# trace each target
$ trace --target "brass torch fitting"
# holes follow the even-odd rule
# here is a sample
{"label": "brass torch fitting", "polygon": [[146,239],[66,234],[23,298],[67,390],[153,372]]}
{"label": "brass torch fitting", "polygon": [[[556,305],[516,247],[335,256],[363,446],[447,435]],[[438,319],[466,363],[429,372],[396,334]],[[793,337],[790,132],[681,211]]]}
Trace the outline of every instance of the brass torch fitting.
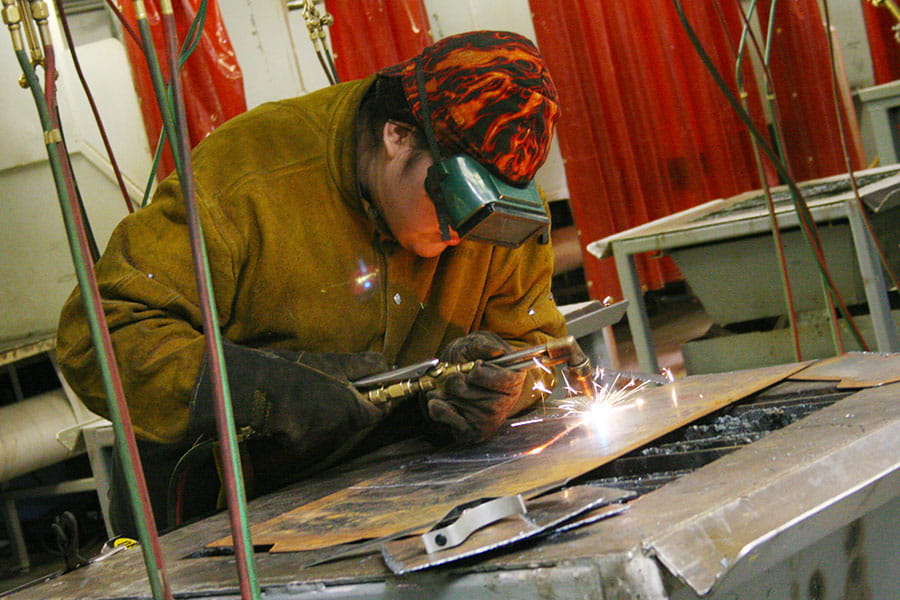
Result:
{"label": "brass torch fitting", "polygon": [[12,39],[12,43],[15,51],[24,50],[24,41],[21,30],[21,24],[22,16],[20,11],[14,0],[3,0],[2,16],[4,23],[8,26]]}

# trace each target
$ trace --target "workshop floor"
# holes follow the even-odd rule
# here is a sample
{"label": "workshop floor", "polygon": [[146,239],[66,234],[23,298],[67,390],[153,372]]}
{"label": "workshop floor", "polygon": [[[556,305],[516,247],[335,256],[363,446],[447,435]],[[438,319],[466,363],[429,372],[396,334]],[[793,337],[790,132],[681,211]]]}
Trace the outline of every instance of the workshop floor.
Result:
{"label": "workshop floor", "polygon": [[[677,378],[685,375],[681,347],[683,343],[703,335],[711,325],[711,321],[697,301],[687,293],[676,290],[665,292],[648,299],[651,325],[661,368],[669,368]],[[30,557],[32,564],[29,573],[15,572],[15,561],[10,547],[0,538],[0,595],[18,586],[55,572],[63,567],[59,556],[47,550],[33,550]],[[627,371],[637,371],[639,369],[626,318],[614,327],[616,349],[619,359],[619,369]],[[90,556],[100,549],[99,545],[83,549],[83,555]]]}
{"label": "workshop floor", "polygon": [[[684,377],[686,373],[681,348],[682,344],[704,335],[713,323],[704,311],[698,300],[688,293],[676,290],[662,293],[648,299],[648,311],[650,315],[650,322],[660,368],[669,369],[676,378]],[[634,346],[627,323],[627,317],[621,322],[614,327],[618,355],[620,363],[619,369],[625,371],[640,371]]]}

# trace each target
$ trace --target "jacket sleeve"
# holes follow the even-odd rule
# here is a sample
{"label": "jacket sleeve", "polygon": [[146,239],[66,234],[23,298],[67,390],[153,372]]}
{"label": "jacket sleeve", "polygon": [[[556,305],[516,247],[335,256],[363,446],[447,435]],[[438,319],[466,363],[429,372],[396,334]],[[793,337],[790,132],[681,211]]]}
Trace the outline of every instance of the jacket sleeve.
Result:
{"label": "jacket sleeve", "polygon": [[[186,217],[176,178],[172,177],[161,184],[153,203],[123,220],[114,231],[96,268],[97,279],[132,422],[138,435],[155,442],[173,442],[183,437],[188,428],[188,402],[205,350],[201,310],[199,306]],[[57,334],[57,356],[62,371],[67,381],[90,409],[108,417],[107,403],[79,289],[75,288],[63,307]],[[227,321],[235,285],[234,255],[241,251],[235,235],[222,232],[228,223],[210,206],[198,200],[220,323]]]}
{"label": "jacket sleeve", "polygon": [[[497,333],[517,349],[542,344],[553,338],[567,335],[565,320],[557,307],[551,291],[553,264],[552,244],[541,244],[535,239],[531,239],[518,249],[497,248],[493,254],[491,268],[491,287],[480,328]],[[556,379],[550,374],[532,368],[523,387],[523,392],[511,414],[515,414],[529,407],[546,395],[536,388],[536,384],[546,389],[552,389]]]}

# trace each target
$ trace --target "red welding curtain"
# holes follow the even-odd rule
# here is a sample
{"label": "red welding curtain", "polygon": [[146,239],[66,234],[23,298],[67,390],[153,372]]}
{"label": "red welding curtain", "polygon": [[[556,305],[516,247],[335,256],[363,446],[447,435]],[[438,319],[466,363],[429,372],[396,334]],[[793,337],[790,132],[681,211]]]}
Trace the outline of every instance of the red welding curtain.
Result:
{"label": "red welding curtain", "polygon": [[[686,37],[671,1],[611,2],[592,0],[530,0],[538,42],[559,90],[562,114],[558,129],[560,146],[565,162],[572,210],[584,244],[704,202],[761,186],[747,134],[734,112],[726,103]],[[716,65],[727,81],[734,81],[734,48],[743,24],[732,2],[726,2],[718,10],[715,2],[684,2],[686,13]],[[584,252],[584,267],[591,297],[621,296],[613,260],[601,261]],[[681,277],[670,259],[644,258],[638,265],[646,289],[654,289]],[[749,62],[744,61],[744,74],[754,115],[761,115]]]}
{"label": "red welding curtain", "polygon": [[[182,68],[182,82],[190,141],[192,147],[227,120],[245,111],[246,107],[242,73],[230,41],[216,1],[208,0],[205,24],[200,42]],[[137,91],[141,100],[141,108],[148,139],[154,152],[162,127],[162,123],[145,58],[139,44],[126,35],[127,50]],[[145,0],[149,23],[159,61],[163,70],[164,79],[168,81],[168,68],[166,63],[162,21],[157,0]],[[175,0],[174,5],[176,27],[181,47],[201,0]],[[167,144],[157,175],[161,180],[174,170],[174,162]],[[123,14],[134,30],[137,31],[133,2],[121,2]]]}
{"label": "red welding curtain", "polygon": [[432,42],[426,11],[423,0],[325,0],[326,9],[334,18],[334,24],[330,29],[331,42],[338,74],[341,81],[363,78],[384,67],[392,65],[412,57]]}
{"label": "red welding curtain", "polygon": [[897,21],[886,7],[876,7],[868,0],[861,0],[873,65],[875,84],[881,84],[890,82],[900,78],[900,42],[896,39],[892,28],[897,25]]}

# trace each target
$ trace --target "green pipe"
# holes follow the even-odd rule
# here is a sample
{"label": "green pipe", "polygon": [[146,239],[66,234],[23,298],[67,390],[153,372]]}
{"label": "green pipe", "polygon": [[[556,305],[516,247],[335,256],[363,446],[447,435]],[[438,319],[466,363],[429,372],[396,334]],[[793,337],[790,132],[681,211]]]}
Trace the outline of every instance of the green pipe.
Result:
{"label": "green pipe", "polygon": [[[173,113],[161,72],[146,13],[146,9],[142,0],[134,0],[135,12],[142,43],[142,48],[144,52],[154,91],[163,122],[163,127],[169,139],[176,170],[179,177],[183,177],[183,168],[180,157],[171,140],[177,140]],[[173,77],[177,74],[169,74]]]}
{"label": "green pipe", "polygon": [[[104,314],[96,309],[99,299],[99,291],[86,262],[86,241],[80,236],[76,221],[78,217],[73,210],[63,174],[58,148],[52,138],[53,131],[48,108],[40,91],[40,84],[25,50],[16,50],[17,57],[35,101],[40,120],[47,139],[46,146],[65,224],[69,244],[98,362],[100,368],[110,414],[113,424],[117,449],[134,469],[125,469],[131,504],[136,520],[149,581],[154,598],[172,598],[156,533],[148,527],[148,522],[153,522],[152,512],[148,510],[149,500],[146,496],[146,487],[142,477],[135,474],[141,467],[134,452],[134,435],[123,416],[124,401]],[[144,486],[139,488],[139,478]]]}
{"label": "green pipe", "polygon": [[[186,61],[192,54],[201,40],[201,35],[205,22],[207,11],[207,0],[202,1],[187,33],[185,41],[179,57],[179,67],[183,67]],[[167,139],[166,128],[161,128],[149,175],[144,191],[140,206],[145,208],[149,203],[152,189],[155,182],[164,144]],[[166,96],[171,103],[171,86],[167,86]]]}
{"label": "green pipe", "polygon": [[175,137],[170,138],[173,151],[178,154],[183,168],[180,184],[186,209],[199,300],[203,314],[210,368],[215,392],[217,429],[219,433],[224,485],[228,504],[236,564],[242,598],[259,599],[259,588],[255,570],[253,551],[246,509],[246,496],[226,370],[214,296],[212,292],[212,279],[196,199],[196,189],[191,162],[192,158],[187,129],[187,120],[180,77],[180,66],[177,62],[177,36],[171,0],[161,0],[162,15],[175,119]]}

